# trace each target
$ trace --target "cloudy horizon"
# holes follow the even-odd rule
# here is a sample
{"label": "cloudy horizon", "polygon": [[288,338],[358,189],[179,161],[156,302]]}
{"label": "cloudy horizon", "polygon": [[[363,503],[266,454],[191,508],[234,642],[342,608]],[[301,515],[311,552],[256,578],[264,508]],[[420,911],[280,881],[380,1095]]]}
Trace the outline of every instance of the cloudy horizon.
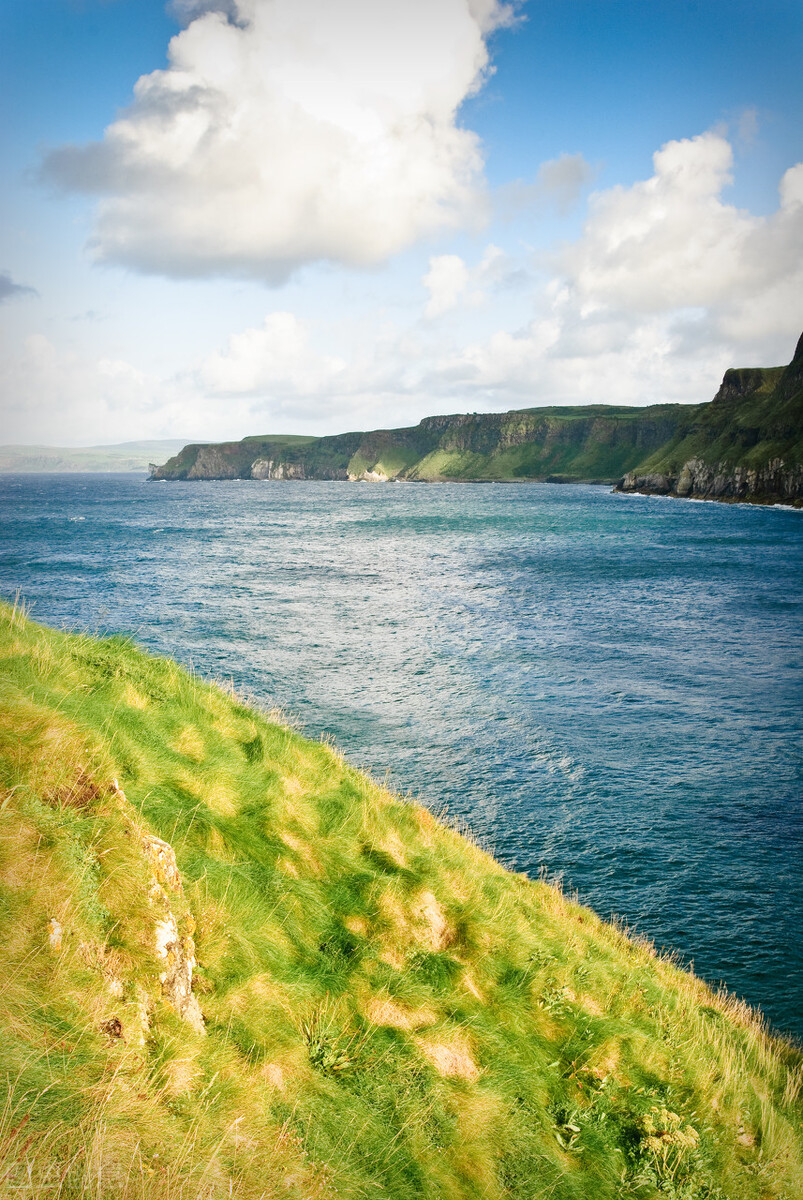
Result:
{"label": "cloudy horizon", "polygon": [[[20,120],[4,137],[12,174],[3,199],[4,231],[0,260],[4,442],[79,446],[165,438],[230,440],[257,433],[316,433],[410,425],[432,414],[574,404],[697,403],[711,398],[726,367],[788,362],[803,326],[803,140],[797,116],[803,87],[795,67],[803,21],[799,7],[776,0],[757,17],[742,0],[712,0],[707,8],[658,0],[647,13],[633,0],[576,0],[570,11],[557,0],[336,0],[140,0],[42,0],[39,24],[30,10],[3,17],[16,66],[7,86]],[[751,70],[729,69],[749,47]]]}

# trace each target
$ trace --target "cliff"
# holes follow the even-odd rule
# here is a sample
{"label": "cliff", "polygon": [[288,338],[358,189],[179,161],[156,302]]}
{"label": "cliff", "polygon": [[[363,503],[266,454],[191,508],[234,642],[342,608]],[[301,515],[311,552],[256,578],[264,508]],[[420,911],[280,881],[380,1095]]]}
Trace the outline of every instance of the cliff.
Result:
{"label": "cliff", "polygon": [[600,405],[515,410],[503,413],[461,414],[426,418],[414,427],[311,438],[250,437],[238,442],[189,446],[150,473],[154,480],[192,480],[196,479],[482,481],[549,480],[559,482],[616,483],[619,490],[766,502],[803,503],[803,354],[800,343],[788,368],[729,369],[713,402],[699,405],[657,405],[641,408]]}
{"label": "cliff", "polygon": [[722,500],[803,505],[803,340],[801,336],[791,363],[785,368],[734,369],[727,371],[715,399],[681,420],[671,441],[624,476],[619,490]]}
{"label": "cliff", "polygon": [[239,442],[188,446],[164,465],[153,469],[151,478],[158,480],[227,479],[284,479],[460,481],[545,479],[613,482],[646,456],[664,445],[673,435],[686,410],[682,406],[660,405],[642,409],[600,405],[574,408],[528,409],[495,414],[464,414],[426,418],[415,427],[354,433],[289,442],[280,439],[251,437]]}
{"label": "cliff", "polygon": [[545,884],[509,873],[471,842],[354,769],[329,745],[306,740],[280,720],[118,637],[99,640],[35,626],[18,607],[0,606],[0,979],[0,1056],[5,1093],[0,1120],[0,1195],[26,1198],[337,1200],[519,1200],[677,1196],[689,1200],[780,1200],[803,1194],[803,1062],[798,1048],[769,1034],[755,1014]]}

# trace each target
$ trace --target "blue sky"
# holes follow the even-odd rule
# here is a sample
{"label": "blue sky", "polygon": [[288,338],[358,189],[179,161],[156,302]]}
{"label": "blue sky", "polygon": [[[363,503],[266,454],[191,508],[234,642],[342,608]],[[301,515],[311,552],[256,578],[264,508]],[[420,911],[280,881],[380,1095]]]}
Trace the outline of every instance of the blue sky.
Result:
{"label": "blue sky", "polygon": [[323,432],[413,423],[432,412],[495,410],[544,404],[694,402],[710,399],[726,366],[787,361],[803,325],[803,7],[798,0],[528,0],[513,9],[491,0],[174,0],[168,11],[160,0],[36,0],[4,7],[1,17],[4,178],[0,267],[2,441],[81,445],[162,436],[218,439],[272,431]]}

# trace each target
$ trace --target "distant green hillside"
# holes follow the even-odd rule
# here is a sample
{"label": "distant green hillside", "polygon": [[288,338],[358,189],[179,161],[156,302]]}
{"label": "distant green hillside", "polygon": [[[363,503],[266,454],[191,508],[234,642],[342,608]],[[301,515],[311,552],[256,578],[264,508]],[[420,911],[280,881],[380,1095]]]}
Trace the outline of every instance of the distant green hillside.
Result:
{"label": "distant green hillside", "polygon": [[153,478],[178,480],[247,478],[266,479],[414,480],[418,481],[558,479],[613,482],[672,437],[681,418],[692,410],[672,404],[639,409],[599,405],[582,407],[529,409],[497,414],[466,414],[426,418],[415,427],[343,434],[313,439],[248,438],[238,442],[188,446],[153,473]]}
{"label": "distant green hillside", "polygon": [[275,479],[451,481],[493,481],[541,480],[619,483],[621,490],[803,504],[803,354],[800,343],[790,367],[728,370],[719,393],[709,405],[657,405],[641,408],[600,405],[524,409],[497,414],[464,414],[426,418],[413,428],[350,433],[320,438],[250,437],[237,442],[187,446],[152,474],[154,479]]}
{"label": "distant green hillside", "polygon": [[148,657],[122,636],[99,640],[35,626],[19,609],[0,606],[0,1059],[5,1094],[0,1114],[0,1196],[9,1200],[502,1200],[792,1200],[803,1195],[803,1062],[799,1048],[769,1035],[755,1015],[547,885],[510,873],[466,839],[349,766],[337,752],[163,659]]}
{"label": "distant green hillside", "polygon": [[178,439],[127,442],[114,445],[83,448],[68,448],[38,445],[22,446],[10,445],[0,446],[0,474],[19,473],[146,472],[153,463],[179,451],[185,443]]}

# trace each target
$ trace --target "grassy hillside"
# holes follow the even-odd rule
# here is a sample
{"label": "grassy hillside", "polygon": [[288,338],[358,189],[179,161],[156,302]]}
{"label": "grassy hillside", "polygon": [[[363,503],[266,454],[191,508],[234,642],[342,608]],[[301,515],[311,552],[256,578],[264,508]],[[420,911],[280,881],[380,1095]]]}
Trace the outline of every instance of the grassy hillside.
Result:
{"label": "grassy hillside", "polygon": [[794,1046],[769,1037],[756,1017],[545,884],[511,874],[468,840],[353,769],[328,745],[306,740],[276,718],[117,637],[102,640],[44,629],[5,605],[0,610],[0,906],[0,1062],[7,1094],[0,1123],[0,1196],[192,1199],[199,1197],[394,1198],[682,1198],[686,1200],[793,1200],[803,1194],[803,1061]]}
{"label": "grassy hillside", "polygon": [[459,481],[551,480],[618,483],[622,489],[774,502],[803,503],[803,337],[788,368],[730,369],[712,403],[695,405],[656,405],[642,408],[599,405],[524,409],[503,413],[463,414],[426,418],[415,427],[312,438],[249,437],[239,442],[187,446],[152,474],[154,479],[285,479]]}
{"label": "grassy hillside", "polygon": [[667,405],[638,409],[594,405],[581,407],[530,409],[491,414],[461,414],[423,419],[416,427],[342,434],[314,439],[245,438],[240,442],[188,446],[153,473],[156,479],[298,478],[317,479],[405,479],[421,481],[547,479],[614,481],[674,436],[679,421],[690,411],[687,406]]}

